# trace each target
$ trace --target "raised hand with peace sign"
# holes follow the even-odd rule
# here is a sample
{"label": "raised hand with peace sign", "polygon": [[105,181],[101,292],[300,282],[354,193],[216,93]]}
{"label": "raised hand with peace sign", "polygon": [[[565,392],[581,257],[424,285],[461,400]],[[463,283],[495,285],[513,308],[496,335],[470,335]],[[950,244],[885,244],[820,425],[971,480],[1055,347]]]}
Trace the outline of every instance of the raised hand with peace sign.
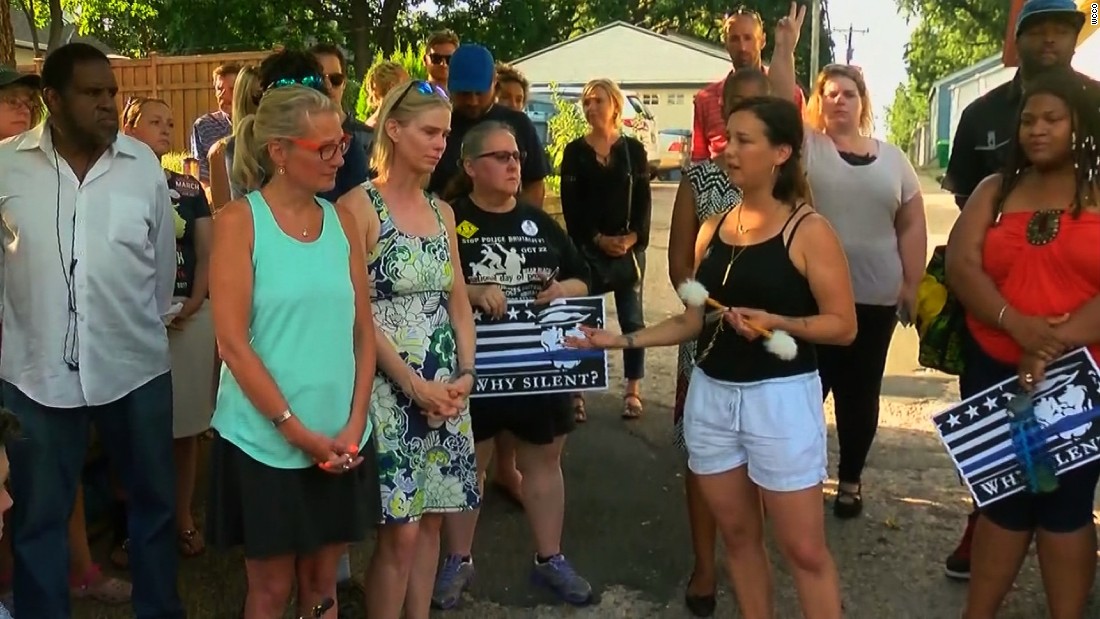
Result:
{"label": "raised hand with peace sign", "polygon": [[778,20],[775,31],[775,43],[776,49],[793,50],[796,48],[800,38],[802,27],[805,20],[806,12],[806,6],[791,2],[788,14]]}

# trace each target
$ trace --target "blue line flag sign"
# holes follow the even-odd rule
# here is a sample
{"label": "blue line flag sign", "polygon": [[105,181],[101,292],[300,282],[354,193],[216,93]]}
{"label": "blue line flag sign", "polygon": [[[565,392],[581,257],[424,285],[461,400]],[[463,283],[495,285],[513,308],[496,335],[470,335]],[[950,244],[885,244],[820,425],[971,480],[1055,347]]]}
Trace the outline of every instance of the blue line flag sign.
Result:
{"label": "blue line flag sign", "polygon": [[[985,506],[1009,496],[1029,490],[1029,471],[1022,465],[1018,442],[1013,442],[1009,403],[1021,393],[1017,378],[1011,378],[934,416],[933,421],[944,445],[979,506]],[[1029,453],[1051,463],[1057,475],[1100,459],[1100,371],[1088,351],[1082,348],[1066,355],[1048,366],[1044,380],[1037,385],[1031,397],[1035,429],[1028,431],[1028,441],[1037,446],[1038,454]]]}
{"label": "blue line flag sign", "polygon": [[505,315],[497,320],[475,309],[476,348],[475,367],[479,376],[472,397],[492,397],[547,393],[604,390],[608,389],[608,365],[606,351],[565,348],[564,339],[567,335],[578,335],[580,325],[603,328],[606,316],[603,296],[554,300],[548,305],[537,305],[532,301],[509,301]]}

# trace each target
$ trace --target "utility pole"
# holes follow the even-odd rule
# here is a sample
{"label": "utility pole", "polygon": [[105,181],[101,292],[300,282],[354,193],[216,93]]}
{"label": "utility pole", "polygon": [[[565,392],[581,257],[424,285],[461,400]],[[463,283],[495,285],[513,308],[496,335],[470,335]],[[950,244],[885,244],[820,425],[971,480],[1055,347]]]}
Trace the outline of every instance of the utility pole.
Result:
{"label": "utility pole", "polygon": [[833,29],[832,32],[837,33],[846,33],[847,44],[846,57],[846,64],[851,64],[854,58],[853,35],[856,33],[865,34],[869,32],[869,29],[855,29],[851,23],[848,29]]}
{"label": "utility pole", "polygon": [[810,69],[809,75],[811,80],[815,79],[819,72],[820,68],[820,47],[821,25],[822,0],[812,0],[811,13],[811,32]]}

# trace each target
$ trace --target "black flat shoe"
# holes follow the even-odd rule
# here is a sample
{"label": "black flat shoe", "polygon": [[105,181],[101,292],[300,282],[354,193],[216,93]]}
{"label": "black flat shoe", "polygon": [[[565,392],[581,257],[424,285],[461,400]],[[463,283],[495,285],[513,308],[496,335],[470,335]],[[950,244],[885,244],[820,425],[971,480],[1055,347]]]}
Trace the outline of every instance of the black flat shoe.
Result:
{"label": "black flat shoe", "polygon": [[838,486],[836,499],[834,500],[833,509],[834,516],[840,519],[853,519],[859,517],[863,510],[863,501],[861,493],[861,483],[856,490],[847,490],[843,489]]}
{"label": "black flat shoe", "polygon": [[686,607],[693,616],[702,618],[711,617],[714,615],[716,608],[716,594],[702,595],[696,595],[689,593],[685,593],[684,601]]}

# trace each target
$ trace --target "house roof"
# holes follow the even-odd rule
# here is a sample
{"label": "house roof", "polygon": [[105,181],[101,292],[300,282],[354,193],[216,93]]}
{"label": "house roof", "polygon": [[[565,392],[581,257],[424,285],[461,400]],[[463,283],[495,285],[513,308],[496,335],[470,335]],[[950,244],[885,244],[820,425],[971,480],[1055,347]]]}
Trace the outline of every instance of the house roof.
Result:
{"label": "house roof", "polygon": [[554,44],[511,61],[511,65],[527,61],[583,39],[595,36],[615,28],[626,28],[647,35],[664,42],[670,42],[688,49],[728,61],[729,57],[725,49],[680,33],[662,34],[653,31],[624,21],[618,20],[599,27],[573,38]]}
{"label": "house roof", "polygon": [[[15,43],[16,47],[30,50],[34,50],[33,35],[26,14],[19,8],[12,6],[10,13]],[[63,43],[80,42],[88,44],[111,56],[117,56],[117,52],[101,41],[93,37],[79,36],[76,25],[66,21],[63,26],[61,39]],[[39,51],[46,52],[49,37],[49,27],[37,29]]]}

